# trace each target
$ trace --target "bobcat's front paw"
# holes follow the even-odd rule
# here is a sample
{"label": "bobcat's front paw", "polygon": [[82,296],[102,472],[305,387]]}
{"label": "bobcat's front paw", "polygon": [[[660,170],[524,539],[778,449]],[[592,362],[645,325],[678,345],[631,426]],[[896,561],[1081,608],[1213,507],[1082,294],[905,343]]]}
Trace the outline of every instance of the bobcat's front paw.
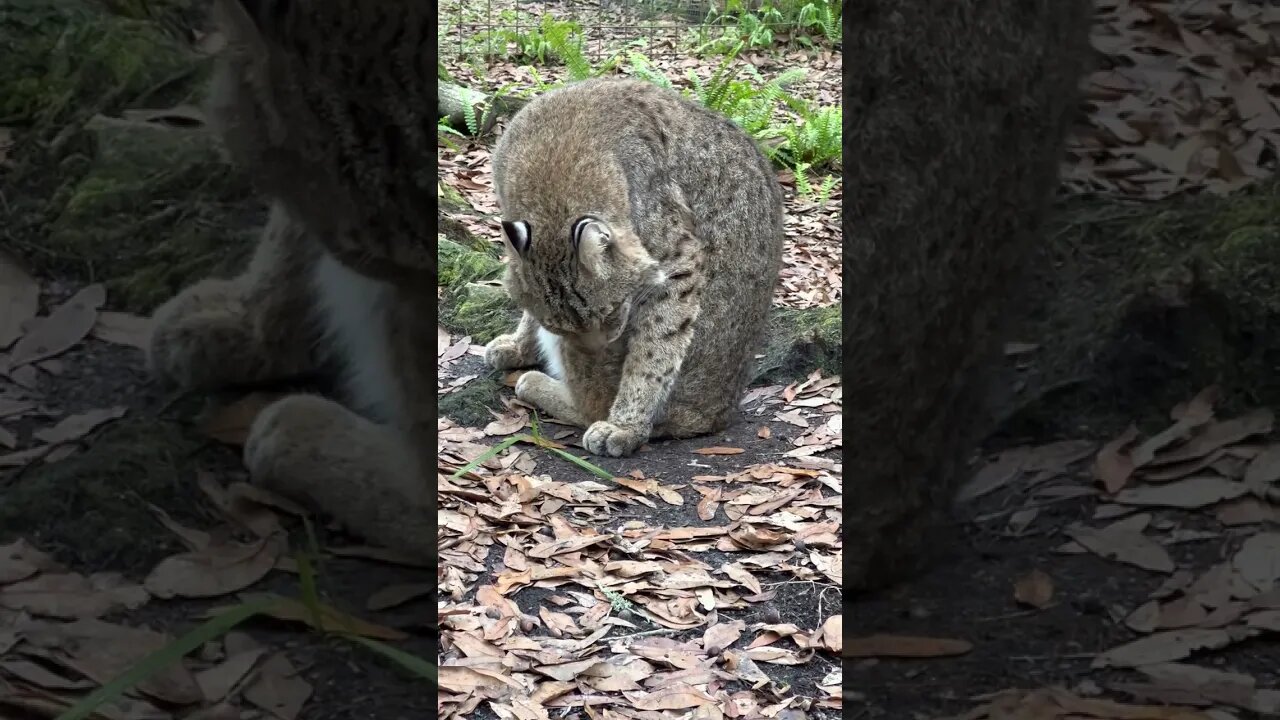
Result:
{"label": "bobcat's front paw", "polygon": [[147,348],[147,363],[152,373],[163,381],[185,389],[212,389],[239,381],[238,370],[247,364],[240,356],[252,353],[254,345],[244,307],[236,288],[229,281],[207,280],[188,288],[159,307],[153,315],[152,329]]}
{"label": "bobcat's front paw", "polygon": [[602,456],[622,457],[632,455],[649,437],[649,428],[619,426],[605,420],[593,423],[583,436],[583,446],[591,453]]}
{"label": "bobcat's front paw", "polygon": [[495,338],[486,345],[485,354],[485,362],[497,370],[508,370],[531,366],[536,363],[537,358],[530,357],[522,349],[515,334],[504,334]]}

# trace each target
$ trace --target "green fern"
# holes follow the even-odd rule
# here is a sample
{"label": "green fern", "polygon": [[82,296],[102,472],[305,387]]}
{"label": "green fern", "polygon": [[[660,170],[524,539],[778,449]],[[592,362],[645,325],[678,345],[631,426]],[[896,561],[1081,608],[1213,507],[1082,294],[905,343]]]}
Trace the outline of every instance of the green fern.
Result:
{"label": "green fern", "polygon": [[825,207],[831,195],[838,180],[837,176],[827,175],[816,189],[809,179],[808,171],[811,167],[809,163],[800,162],[796,165],[793,170],[797,192],[800,197],[807,202],[820,207]]}

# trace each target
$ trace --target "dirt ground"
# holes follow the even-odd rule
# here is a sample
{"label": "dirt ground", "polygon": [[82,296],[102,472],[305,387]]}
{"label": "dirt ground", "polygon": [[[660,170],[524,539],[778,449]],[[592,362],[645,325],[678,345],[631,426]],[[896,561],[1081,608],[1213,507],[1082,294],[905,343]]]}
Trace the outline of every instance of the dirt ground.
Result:
{"label": "dirt ground", "polygon": [[[122,418],[72,442],[77,452],[55,462],[7,466],[0,475],[0,546],[22,539],[51,554],[69,570],[80,573],[117,572],[130,582],[142,582],[161,560],[187,549],[145,506],[151,502],[186,527],[245,535],[243,528],[229,529],[227,519],[197,487],[197,474],[206,472],[222,486],[245,478],[236,448],[210,440],[194,423],[205,397],[174,398],[148,379],[139,349],[91,338],[57,358],[56,374],[41,370],[33,388],[22,388],[0,377],[0,398],[38,397],[39,411],[4,423],[18,438],[20,449],[36,445],[31,435],[57,419],[108,407],[125,407]],[[312,690],[300,717],[317,720],[422,718],[433,712],[428,683],[363,648],[292,624],[269,620],[253,621],[240,628],[270,653],[282,651]],[[434,644],[426,596],[375,614],[364,610],[368,597],[380,588],[428,583],[428,570],[326,554],[318,569],[317,585],[324,603],[408,634],[397,647],[426,659]],[[235,592],[202,599],[154,599],[136,610],[106,613],[102,620],[179,635],[195,626],[202,612],[235,603]],[[245,590],[299,597],[298,573],[278,570]],[[11,612],[22,604],[0,586],[0,632],[17,617]],[[45,307],[63,301],[75,287],[46,282]],[[320,543],[359,547],[356,541],[320,527]],[[12,715],[6,693],[0,692],[1,717],[52,717],[44,714]],[[38,604],[26,606],[35,616],[60,614]],[[263,716],[247,703],[242,718]],[[294,547],[305,547],[306,537],[294,532]]]}

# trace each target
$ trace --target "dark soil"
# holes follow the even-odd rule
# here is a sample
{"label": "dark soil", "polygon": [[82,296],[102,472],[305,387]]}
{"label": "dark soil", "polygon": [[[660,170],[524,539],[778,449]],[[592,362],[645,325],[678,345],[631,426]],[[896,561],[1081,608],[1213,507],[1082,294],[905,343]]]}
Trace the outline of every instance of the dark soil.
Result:
{"label": "dark soil", "polygon": [[[983,515],[1020,506],[1004,491],[966,508],[956,517],[963,542],[943,553],[937,564],[922,576],[884,592],[851,599],[845,607],[846,638],[880,633],[962,639],[973,643],[972,651],[962,656],[931,659],[854,659],[846,662],[845,672],[846,718],[951,718],[978,706],[977,696],[1013,688],[1063,687],[1083,696],[1108,690],[1113,684],[1141,682],[1146,678],[1135,672],[1090,669],[1093,656],[1140,637],[1123,624],[1123,617],[1148,599],[1168,576],[1106,561],[1091,554],[1066,555],[1054,550],[1069,540],[1061,530],[1075,521],[1095,526],[1105,523],[1091,518],[1098,501],[1091,498],[1069,500],[1046,506],[1021,537],[1008,530],[1006,515],[982,521]],[[1155,522],[1170,521],[1181,527],[1218,530],[1222,537],[1167,546],[1177,565],[1198,574],[1231,555],[1239,546],[1239,536],[1256,533],[1257,526],[1225,531],[1211,519],[1194,512],[1155,512]],[[1280,680],[1275,642],[1263,638],[1196,655],[1185,661],[1255,676],[1258,688],[1275,687]],[[1038,611],[1015,603],[1015,582],[1037,568],[1052,577],[1055,595],[1049,607]],[[1139,704],[1150,700],[1107,691],[1106,696]],[[1241,720],[1261,716],[1240,710]]]}

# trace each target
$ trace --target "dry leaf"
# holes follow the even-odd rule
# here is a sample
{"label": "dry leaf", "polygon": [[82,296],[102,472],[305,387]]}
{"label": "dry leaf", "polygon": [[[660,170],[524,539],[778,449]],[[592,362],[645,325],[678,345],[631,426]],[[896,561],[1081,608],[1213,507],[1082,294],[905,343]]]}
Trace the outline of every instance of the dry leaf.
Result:
{"label": "dry leaf", "polygon": [[0,253],[0,350],[7,348],[22,336],[24,324],[36,317],[39,309],[40,284],[23,269],[12,257],[5,253]]}
{"label": "dry leaf", "polygon": [[132,347],[147,352],[153,325],[152,319],[127,313],[105,311],[100,313],[91,333],[97,339],[114,344]]}
{"label": "dry leaf", "polygon": [[243,446],[253,422],[261,411],[284,395],[279,394],[255,392],[206,414],[200,423],[200,432],[209,437],[234,446]]}
{"label": "dry leaf", "polygon": [[845,643],[841,656],[848,658],[875,657],[923,658],[956,656],[968,653],[972,648],[972,644],[964,640],[940,638],[881,634],[851,639]]}
{"label": "dry leaf", "polygon": [[1040,609],[1044,609],[1051,603],[1054,590],[1052,578],[1041,570],[1036,569],[1021,578],[1015,583],[1014,594],[1015,599],[1018,603]]}
{"label": "dry leaf", "polygon": [[32,322],[28,331],[13,345],[9,362],[11,369],[59,355],[82,341],[96,323],[99,309],[105,302],[106,294],[104,286],[99,283],[83,288],[44,318],[39,318]]}
{"label": "dry leaf", "polygon": [[1095,461],[1094,470],[1095,477],[1100,480],[1108,493],[1116,493],[1124,487],[1135,468],[1134,462],[1126,450],[1138,437],[1138,428],[1132,424],[1121,436],[1106,444],[1099,452]]}
{"label": "dry leaf", "polygon": [[1249,490],[1247,485],[1216,475],[1203,475],[1190,477],[1160,485],[1149,485],[1121,490],[1115,497],[1114,502],[1126,505],[1168,507],[1189,509],[1204,507],[1228,500],[1233,500],[1246,494]]}
{"label": "dry leaf", "polygon": [[114,407],[92,410],[65,418],[52,427],[33,432],[33,437],[42,442],[53,445],[65,443],[81,439],[97,428],[124,416],[127,410],[123,405]]}
{"label": "dry leaf", "polygon": [[295,720],[312,694],[312,687],[298,672],[283,653],[276,653],[266,660],[258,670],[255,678],[245,689],[244,698],[256,706],[267,711],[280,720]]}
{"label": "dry leaf", "polygon": [[248,544],[229,541],[169,557],[159,563],[146,578],[144,585],[151,594],[163,598],[182,597],[195,598],[220,596],[245,589],[264,577],[274,568],[281,553],[282,542],[277,538],[265,538]]}
{"label": "dry leaf", "polygon": [[716,446],[696,449],[692,452],[703,455],[734,455],[743,453],[745,450],[741,448],[725,447]]}
{"label": "dry leaf", "polygon": [[1092,664],[1093,668],[1116,667],[1135,667],[1175,661],[1188,657],[1195,652],[1204,649],[1219,649],[1233,642],[1234,638],[1226,629],[1215,629],[1192,628],[1157,633],[1109,650],[1095,658]]}
{"label": "dry leaf", "polygon": [[1119,521],[1104,528],[1092,528],[1078,525],[1066,528],[1066,534],[1086,549],[1104,558],[1158,572],[1172,573],[1176,566],[1165,548],[1143,534],[1142,530],[1150,521],[1150,515],[1136,515]]}

